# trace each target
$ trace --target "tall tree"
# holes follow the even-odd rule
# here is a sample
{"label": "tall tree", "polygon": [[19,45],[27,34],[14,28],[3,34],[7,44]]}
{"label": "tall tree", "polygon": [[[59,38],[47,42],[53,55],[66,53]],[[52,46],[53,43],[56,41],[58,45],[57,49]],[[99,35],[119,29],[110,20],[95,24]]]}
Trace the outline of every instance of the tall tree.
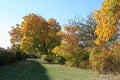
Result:
{"label": "tall tree", "polygon": [[120,20],[120,0],[104,0],[103,4],[102,5],[102,9],[97,11],[95,11],[94,16],[94,17],[99,24],[98,25],[95,31],[95,32],[97,35],[97,39],[95,41],[96,44],[100,44],[105,42],[112,38],[115,34],[117,32],[118,28],[117,28],[119,20]]}
{"label": "tall tree", "polygon": [[[28,53],[35,53],[39,52],[40,53],[45,53],[47,54],[52,51],[49,50],[51,50],[50,48],[54,48],[56,45],[60,45],[56,43],[60,41],[59,38],[56,33],[61,30],[61,27],[54,18],[51,18],[47,21],[41,16],[34,14],[29,14],[27,15],[23,17],[23,21],[20,26],[19,29],[20,33],[19,31],[18,35],[20,38],[18,42],[20,43],[20,49],[25,52]],[[11,34],[11,39],[14,38],[14,35]],[[57,41],[53,43],[54,42],[50,42],[54,39]],[[18,41],[14,40],[13,43],[14,41],[14,43]],[[15,29],[13,29],[9,32],[11,32]],[[16,35],[17,35],[17,33],[13,33]],[[50,47],[50,43],[52,46]],[[17,28],[16,26],[15,30]]]}
{"label": "tall tree", "polygon": [[[96,28],[97,28],[98,22],[94,19],[93,14],[94,13],[90,13],[86,18],[87,19],[79,18],[81,17],[76,17],[73,19],[69,20],[68,24],[66,24],[70,26],[74,26],[78,27],[78,31],[77,35],[79,39],[80,45],[84,47],[89,47],[97,45],[93,42],[96,40],[97,36],[95,32]],[[106,44],[116,41],[120,38],[120,23],[119,21],[118,27],[118,31],[117,32]]]}

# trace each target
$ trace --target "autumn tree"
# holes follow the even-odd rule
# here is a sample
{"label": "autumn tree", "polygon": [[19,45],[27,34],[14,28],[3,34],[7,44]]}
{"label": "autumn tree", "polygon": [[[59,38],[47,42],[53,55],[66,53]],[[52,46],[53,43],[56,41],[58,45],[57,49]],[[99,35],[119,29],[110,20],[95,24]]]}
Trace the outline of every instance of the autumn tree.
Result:
{"label": "autumn tree", "polygon": [[[41,53],[46,54],[50,53],[52,48],[53,48],[57,45],[60,45],[58,44],[60,40],[59,41],[59,37],[56,34],[57,32],[61,30],[61,28],[58,22],[53,18],[48,19],[48,21],[47,21],[41,16],[34,14],[29,14],[23,17],[23,21],[20,26],[19,29],[20,32],[19,33],[15,33],[14,29],[13,28],[10,32],[11,37],[11,41],[14,43],[18,42],[19,44],[20,42],[20,48],[23,52],[30,53],[37,53],[37,52]],[[17,37],[19,37],[21,38],[17,41],[15,37],[14,39],[14,35]],[[51,41],[56,40],[56,42],[53,42]],[[14,30],[14,34],[11,34],[13,32]],[[18,27],[14,28],[17,29],[17,28]],[[16,36],[17,35],[19,36]]]}
{"label": "autumn tree", "polygon": [[104,0],[103,4],[102,5],[102,9],[94,12],[94,17],[98,23],[98,25],[95,31],[95,32],[97,35],[97,39],[95,41],[96,44],[100,44],[105,42],[112,38],[115,34],[117,32],[118,28],[118,26],[117,28],[120,17],[120,0]]}
{"label": "autumn tree", "polygon": [[69,66],[74,66],[79,67],[79,61],[81,60],[81,56],[83,51],[83,48],[80,46],[79,41],[79,40],[76,34],[77,34],[78,28],[74,26],[75,27],[71,26],[65,26],[64,29],[64,31],[57,32],[59,33],[57,34],[62,36],[61,45],[56,47],[52,50],[56,55],[61,56],[66,59],[67,59],[66,64],[71,65]]}
{"label": "autumn tree", "polygon": [[[94,42],[96,40],[97,36],[95,32],[96,28],[97,28],[98,22],[94,19],[93,14],[94,13],[91,13],[88,15],[87,16],[85,19],[80,17],[79,16],[72,19],[68,21],[67,25],[74,26],[78,27],[78,31],[77,35],[79,39],[81,46],[86,47],[92,47],[96,45]],[[110,39],[105,43],[103,44],[108,44],[109,43],[110,44],[115,41],[117,41],[120,37],[120,21],[118,24],[118,30],[117,31],[111,39]]]}
{"label": "autumn tree", "polygon": [[96,34],[94,32],[96,28],[97,24],[97,23],[93,17],[93,14],[91,13],[85,18],[87,19],[79,18],[81,17],[76,17],[73,19],[69,20],[67,25],[74,26],[78,27],[78,31],[77,36],[81,45],[81,46],[86,47],[94,46],[95,44],[94,45],[94,41],[96,38]]}

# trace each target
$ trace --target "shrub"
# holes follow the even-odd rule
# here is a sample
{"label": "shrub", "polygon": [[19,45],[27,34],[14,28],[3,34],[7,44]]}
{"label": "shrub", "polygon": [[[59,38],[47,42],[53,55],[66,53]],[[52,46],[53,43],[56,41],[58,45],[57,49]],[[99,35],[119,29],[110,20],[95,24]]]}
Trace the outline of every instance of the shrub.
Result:
{"label": "shrub", "polygon": [[86,61],[80,61],[79,63],[79,67],[83,69],[88,69],[90,66],[89,60],[84,60]]}
{"label": "shrub", "polygon": [[82,52],[80,56],[80,59],[83,61],[89,60],[89,53],[87,52]]}
{"label": "shrub", "polygon": [[42,55],[42,59],[48,62],[52,62],[53,61],[50,55]]}
{"label": "shrub", "polygon": [[66,66],[70,66],[70,67],[74,66],[74,62],[72,61],[68,61],[68,59],[65,63]]}
{"label": "shrub", "polygon": [[15,55],[14,54],[9,52],[4,49],[0,48],[0,65],[3,65],[17,61],[16,60]]}
{"label": "shrub", "polygon": [[11,63],[16,61],[16,57],[15,54],[11,53],[12,52],[7,52],[8,57],[8,61],[6,62]]}
{"label": "shrub", "polygon": [[6,64],[6,58],[7,54],[5,52],[1,51],[0,52],[0,65]]}
{"label": "shrub", "polygon": [[16,51],[16,60],[26,60],[27,56],[25,53],[21,53],[20,51]]}
{"label": "shrub", "polygon": [[120,72],[120,53],[115,52],[111,50],[109,50],[105,48],[102,47],[101,49],[100,46],[98,50],[98,48],[93,48],[92,52],[91,50],[90,58],[90,62],[92,69],[96,70],[100,73],[106,73],[104,74],[109,73],[115,74],[119,72]]}
{"label": "shrub", "polygon": [[83,51],[79,54],[73,55],[70,57],[69,57],[65,63],[67,66],[71,66],[75,67],[84,68],[84,69],[89,68],[89,53],[85,51]]}
{"label": "shrub", "polygon": [[83,51],[80,56],[79,67],[85,69],[89,68],[90,65],[89,60],[89,52],[85,50],[84,49],[84,53]]}
{"label": "shrub", "polygon": [[57,63],[61,64],[61,65],[65,64],[66,60],[66,59],[60,56],[58,57],[57,58]]}

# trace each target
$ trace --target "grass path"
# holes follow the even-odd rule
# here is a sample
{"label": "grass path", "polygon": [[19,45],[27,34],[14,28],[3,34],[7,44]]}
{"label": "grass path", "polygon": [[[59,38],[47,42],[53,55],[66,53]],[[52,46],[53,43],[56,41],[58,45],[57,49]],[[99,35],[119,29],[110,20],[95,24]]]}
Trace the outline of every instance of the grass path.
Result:
{"label": "grass path", "polygon": [[67,67],[56,64],[50,64],[42,63],[40,64],[39,62],[35,61],[29,61],[31,60],[28,61],[20,62],[12,64],[7,65],[5,66],[1,66],[0,69],[0,80],[117,80],[115,76],[110,76],[100,75],[96,73],[91,71],[78,69],[74,68]]}

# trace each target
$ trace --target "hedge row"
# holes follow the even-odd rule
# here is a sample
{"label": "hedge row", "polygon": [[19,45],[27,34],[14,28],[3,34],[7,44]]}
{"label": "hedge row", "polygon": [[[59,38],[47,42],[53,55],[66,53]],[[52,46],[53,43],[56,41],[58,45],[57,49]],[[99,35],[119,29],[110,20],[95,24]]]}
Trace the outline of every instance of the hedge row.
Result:
{"label": "hedge row", "polygon": [[25,60],[27,57],[27,55],[22,53],[18,51],[15,52],[17,53],[13,53],[4,49],[5,48],[0,48],[0,65],[3,65],[11,63],[16,62],[16,60]]}
{"label": "hedge row", "polygon": [[11,63],[16,61],[16,57],[15,54],[11,53],[4,49],[0,48],[0,65],[3,65]]}

